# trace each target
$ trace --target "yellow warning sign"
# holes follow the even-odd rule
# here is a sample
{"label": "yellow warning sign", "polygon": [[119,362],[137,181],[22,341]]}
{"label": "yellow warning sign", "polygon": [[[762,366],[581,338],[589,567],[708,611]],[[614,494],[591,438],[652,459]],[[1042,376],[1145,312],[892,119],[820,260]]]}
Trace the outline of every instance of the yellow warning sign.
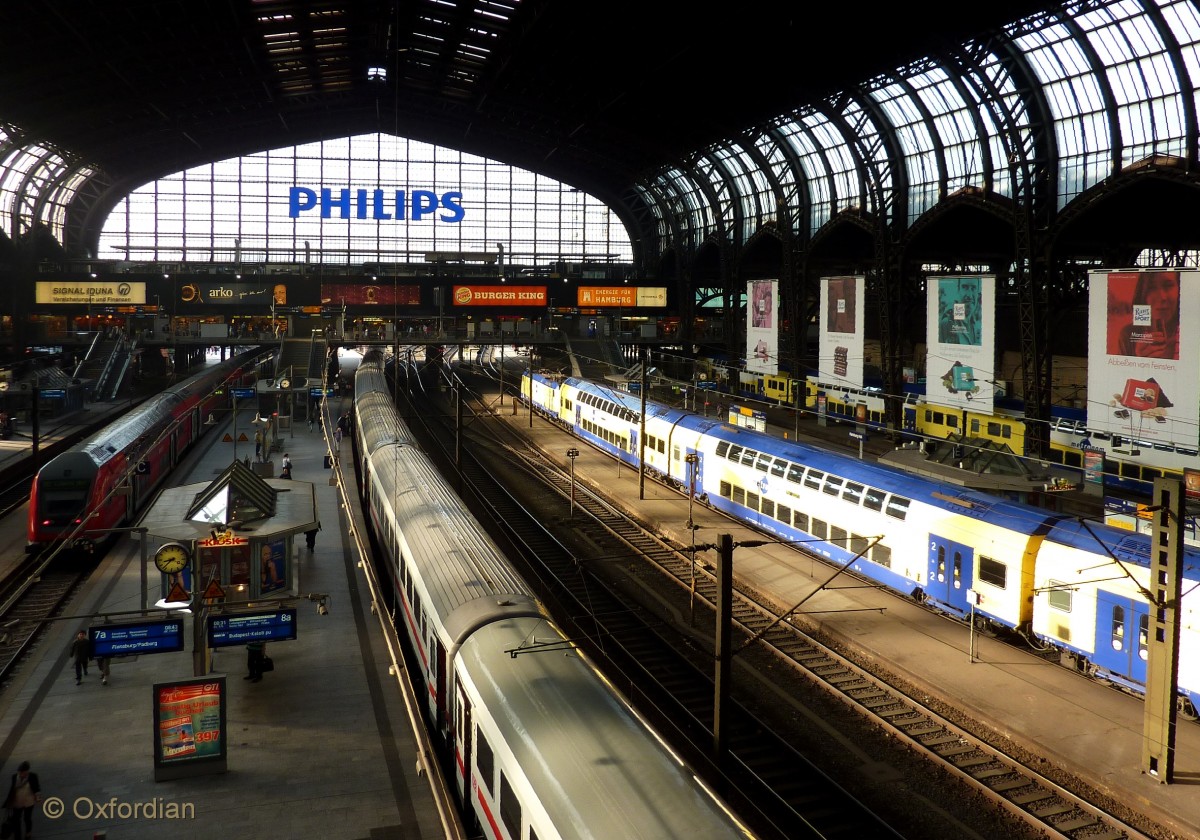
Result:
{"label": "yellow warning sign", "polygon": [[249,442],[249,438],[245,432],[241,432],[238,438],[238,442]]}
{"label": "yellow warning sign", "polygon": [[175,583],[168,594],[165,600],[172,603],[187,602],[191,600],[190,594],[179,583]]}
{"label": "yellow warning sign", "polygon": [[222,442],[233,442],[233,438],[230,433],[226,432],[223,438],[222,437]]}
{"label": "yellow warning sign", "polygon": [[203,594],[203,599],[220,599],[225,597],[225,592],[214,578],[208,585]]}

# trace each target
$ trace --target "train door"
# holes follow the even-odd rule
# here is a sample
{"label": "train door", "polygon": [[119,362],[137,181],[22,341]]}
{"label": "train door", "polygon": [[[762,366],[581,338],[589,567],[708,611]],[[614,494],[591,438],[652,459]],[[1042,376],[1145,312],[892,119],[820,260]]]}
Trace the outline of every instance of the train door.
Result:
{"label": "train door", "polygon": [[1149,609],[1146,603],[1128,598],[1102,589],[1097,589],[1097,600],[1094,661],[1099,666],[1117,674],[1124,675],[1139,683],[1146,681],[1148,648],[1148,623]]}
{"label": "train door", "polygon": [[436,714],[435,731],[442,732],[446,731],[448,724],[446,662],[446,650],[435,635],[431,635],[428,644],[434,653],[432,666],[435,672],[432,676],[435,689]]}
{"label": "train door", "polygon": [[929,544],[929,560],[926,593],[934,601],[962,615],[968,611],[967,593],[973,584],[973,550],[968,546],[931,534]]}
{"label": "train door", "polygon": [[471,772],[473,756],[472,727],[472,712],[469,699],[461,689],[461,681],[456,680],[457,689],[455,698],[456,718],[454,732],[454,763],[458,769],[455,775],[456,792],[458,793],[460,803],[464,805],[468,802],[468,792],[471,788]]}

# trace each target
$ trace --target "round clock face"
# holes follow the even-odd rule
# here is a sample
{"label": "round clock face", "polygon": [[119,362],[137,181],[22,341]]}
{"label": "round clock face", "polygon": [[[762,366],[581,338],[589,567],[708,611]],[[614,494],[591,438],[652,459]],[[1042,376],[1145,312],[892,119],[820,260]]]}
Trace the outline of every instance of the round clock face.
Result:
{"label": "round clock face", "polygon": [[154,559],[156,565],[159,570],[167,574],[173,574],[182,570],[188,565],[190,558],[188,550],[182,545],[175,543],[169,543],[160,547],[156,553]]}

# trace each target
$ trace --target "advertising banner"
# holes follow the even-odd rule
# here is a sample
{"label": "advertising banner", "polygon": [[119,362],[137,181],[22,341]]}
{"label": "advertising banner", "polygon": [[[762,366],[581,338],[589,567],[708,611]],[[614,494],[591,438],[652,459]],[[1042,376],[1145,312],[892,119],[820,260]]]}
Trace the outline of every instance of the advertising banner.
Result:
{"label": "advertising banner", "polygon": [[547,290],[545,286],[472,285],[454,285],[453,290],[453,304],[457,306],[509,306],[542,307],[547,306]]}
{"label": "advertising banner", "polygon": [[38,304],[144,305],[146,301],[146,282],[100,282],[90,279],[76,283],[59,281],[36,281],[35,300]]}
{"label": "advertising banner", "polygon": [[155,777],[158,781],[225,770],[227,753],[226,726],[226,683],[224,677],[209,677],[154,684],[152,688],[152,718]]}
{"label": "advertising banner", "polygon": [[746,371],[765,374],[775,374],[779,373],[778,344],[778,280],[756,280],[747,282],[746,298],[747,324]]}
{"label": "advertising banner", "polygon": [[631,308],[644,307],[662,308],[667,306],[667,287],[595,286],[580,286],[577,291],[577,306],[585,308],[621,307]]}
{"label": "advertising banner", "polygon": [[927,334],[926,400],[932,404],[991,413],[994,405],[996,375],[994,369],[995,279],[992,275],[954,277],[929,277],[927,283]]}
{"label": "advertising banner", "polygon": [[256,283],[245,283],[241,282],[225,283],[204,281],[187,283],[179,286],[179,302],[183,304],[228,305],[244,306],[249,305],[270,306],[273,300],[276,306],[284,306],[288,304],[288,292],[286,284],[267,281]]}
{"label": "advertising banner", "polygon": [[420,285],[395,285],[379,282],[362,284],[322,284],[320,292],[321,305],[327,306],[356,305],[417,306],[420,302]]}
{"label": "advertising banner", "polygon": [[1195,448],[1200,410],[1200,272],[1171,270],[1095,271],[1089,277],[1088,428],[1137,441],[1169,443]]}
{"label": "advertising banner", "polygon": [[819,345],[819,371],[818,378],[821,383],[839,384],[857,388],[863,388],[864,372],[864,306],[865,276],[822,277],[820,288],[821,299],[820,304],[821,321]]}

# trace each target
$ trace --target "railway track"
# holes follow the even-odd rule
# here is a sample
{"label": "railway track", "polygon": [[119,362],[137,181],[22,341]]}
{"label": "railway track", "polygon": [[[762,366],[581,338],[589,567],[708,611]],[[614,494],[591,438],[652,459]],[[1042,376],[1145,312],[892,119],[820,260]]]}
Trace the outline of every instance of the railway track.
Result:
{"label": "railway track", "polygon": [[[742,644],[752,643],[863,718],[944,769],[980,795],[1042,834],[1067,838],[1142,838],[1148,835],[1066,789],[1001,748],[961,728],[896,685],[870,673],[819,642],[750,593],[737,592],[733,603],[733,622]],[[574,526],[588,539],[600,545],[605,535],[625,546],[628,556],[642,558],[657,580],[646,585],[652,589],[666,583],[700,603],[705,614],[712,613],[717,584],[705,562],[693,563],[691,552],[656,538],[606,500],[574,482],[568,472],[519,444],[509,444],[510,459],[488,470],[464,457],[464,485],[474,485],[476,493],[492,499],[497,491],[490,473],[521,474],[520,482],[553,488],[564,505],[573,494]],[[712,721],[711,681],[706,674],[698,674],[699,689],[678,683],[670,690],[702,695],[688,705],[694,721]],[[762,746],[741,743],[731,738],[731,754]],[[762,768],[762,778],[772,778],[772,768]],[[483,435],[470,435],[484,445]],[[480,415],[473,422],[487,424]],[[493,481],[493,490],[481,490]]]}

